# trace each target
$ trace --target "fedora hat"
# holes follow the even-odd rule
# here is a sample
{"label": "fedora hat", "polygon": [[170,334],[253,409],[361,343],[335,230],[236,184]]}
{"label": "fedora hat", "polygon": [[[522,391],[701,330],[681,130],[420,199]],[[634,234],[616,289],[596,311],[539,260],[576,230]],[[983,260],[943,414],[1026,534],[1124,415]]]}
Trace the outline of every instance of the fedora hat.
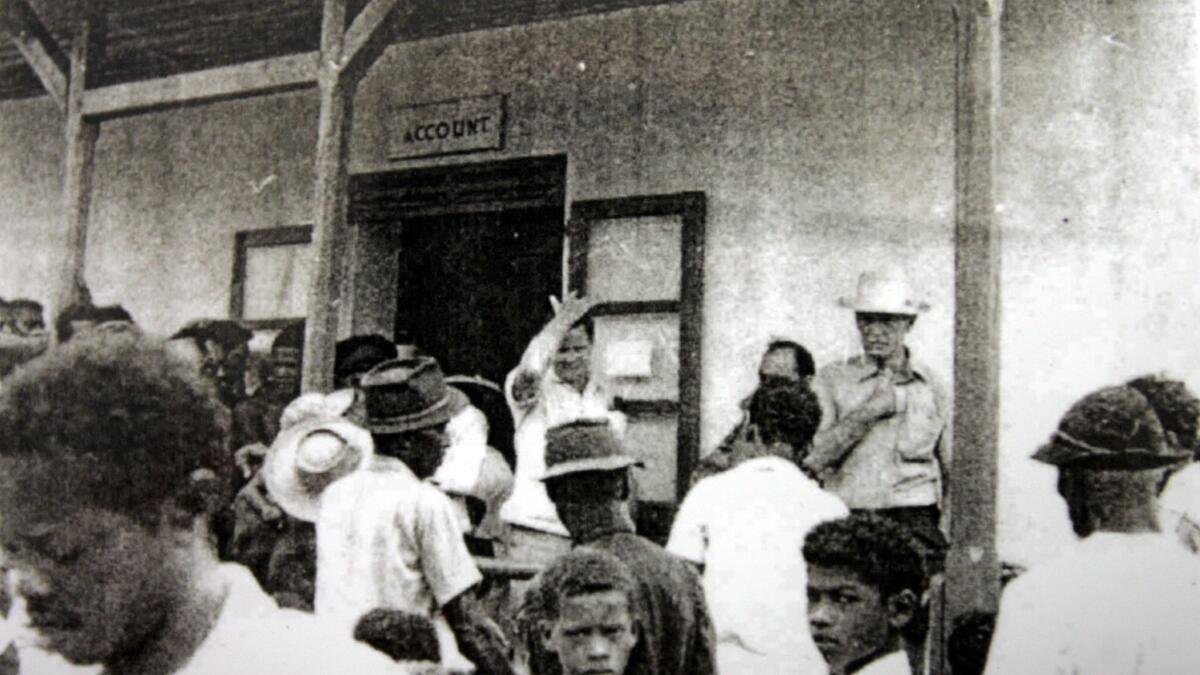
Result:
{"label": "fedora hat", "polygon": [[279,433],[269,450],[262,469],[263,480],[271,496],[290,516],[315,523],[319,510],[321,494],[330,484],[366,466],[375,451],[371,434],[364,429],[344,419],[317,416],[300,422],[284,429]]}
{"label": "fedora hat", "polygon": [[418,357],[409,359],[395,359],[379,364],[362,377],[360,385],[365,397],[367,425],[373,434],[394,434],[426,428],[443,424],[469,404],[467,397],[460,391],[447,385],[440,366],[435,358]]}
{"label": "fedora hat", "polygon": [[1146,398],[1131,386],[1123,385],[1101,389],[1088,395],[1073,405],[1063,417],[1050,440],[1033,455],[1033,459],[1050,465],[1115,470],[1138,470],[1164,467],[1190,459],[1190,454],[1173,449],[1167,442],[1159,420]]}
{"label": "fedora hat", "polygon": [[635,466],[642,467],[642,462],[625,453],[606,420],[580,420],[548,429],[546,433],[546,470],[541,479],[546,480],[574,473],[594,471],[611,471]]}
{"label": "fedora hat", "polygon": [[859,275],[855,297],[844,296],[838,300],[840,305],[860,313],[893,314],[914,316],[929,309],[929,305],[916,299],[907,277],[902,270],[894,266],[888,266],[863,272]]}

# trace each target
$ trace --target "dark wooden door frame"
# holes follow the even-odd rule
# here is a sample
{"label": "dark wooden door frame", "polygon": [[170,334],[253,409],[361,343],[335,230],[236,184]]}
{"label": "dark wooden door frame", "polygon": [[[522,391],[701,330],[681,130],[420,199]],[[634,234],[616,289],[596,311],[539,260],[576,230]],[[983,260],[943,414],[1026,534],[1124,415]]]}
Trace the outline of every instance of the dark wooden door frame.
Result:
{"label": "dark wooden door frame", "polygon": [[[596,315],[678,313],[680,322],[679,355],[679,385],[676,474],[676,499],[682,500],[692,472],[699,459],[701,384],[702,380],[701,361],[703,322],[703,288],[706,197],[704,192],[683,192],[674,194],[639,196],[575,202],[571,205],[571,217],[568,223],[569,247],[569,287],[582,295],[587,292],[587,262],[590,224],[599,220],[653,216],[678,216],[681,220],[681,279],[679,300],[672,301],[620,302],[601,303],[594,310]],[[626,411],[635,414],[654,414],[671,411],[673,401],[628,402]]]}

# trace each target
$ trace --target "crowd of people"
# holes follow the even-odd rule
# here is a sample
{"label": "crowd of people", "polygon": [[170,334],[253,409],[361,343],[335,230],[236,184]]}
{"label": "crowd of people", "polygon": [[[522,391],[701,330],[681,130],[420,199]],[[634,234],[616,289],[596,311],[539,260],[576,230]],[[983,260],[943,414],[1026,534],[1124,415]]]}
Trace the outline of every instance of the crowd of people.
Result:
{"label": "crowd of people", "polygon": [[[145,335],[120,305],[97,307],[88,300],[62,309],[48,331],[40,303],[29,300],[0,301],[0,547],[3,566],[0,672],[213,673],[320,673],[351,672],[687,675],[728,674],[896,675],[931,671],[931,608],[938,603],[947,548],[950,405],[939,377],[912,354],[905,338],[924,309],[901,272],[886,268],[863,273],[854,295],[842,299],[861,335],[862,354],[818,368],[805,346],[782,337],[769,341],[738,425],[699,463],[663,546],[636,530],[639,467],[609,383],[592,368],[594,301],[568,293],[502,384],[445,372],[436,357],[378,335],[353,336],[335,346],[335,391],[300,393],[305,326],[299,321],[277,332],[266,355],[251,351],[252,331],[227,318],[191,321],[164,340]],[[1078,540],[1064,555],[1008,579],[998,614],[964,615],[947,641],[946,661],[955,673],[1200,673],[1200,652],[1187,619],[1200,611],[1199,401],[1181,381],[1149,375],[1088,394],[1069,409],[1034,459],[1052,465]]]}

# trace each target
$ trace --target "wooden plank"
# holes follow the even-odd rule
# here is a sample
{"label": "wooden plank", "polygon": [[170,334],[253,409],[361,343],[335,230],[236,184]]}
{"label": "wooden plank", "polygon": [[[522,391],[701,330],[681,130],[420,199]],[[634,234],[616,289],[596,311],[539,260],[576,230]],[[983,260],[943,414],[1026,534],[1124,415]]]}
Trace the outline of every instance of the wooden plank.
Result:
{"label": "wooden plank", "polygon": [[80,26],[71,47],[67,94],[66,145],[63,191],[63,213],[66,242],[60,280],[56,295],[57,307],[61,308],[83,299],[87,293],[84,273],[96,143],[99,133],[99,123],[85,119],[82,113],[82,101],[88,76],[91,43],[95,24],[86,19]]}
{"label": "wooden plank", "polygon": [[65,112],[67,103],[67,71],[69,67],[68,58],[38,16],[25,0],[0,0],[0,30],[9,34],[11,40],[59,108]]}
{"label": "wooden plank", "polygon": [[[401,0],[371,0],[355,18],[345,34],[341,65],[342,71],[357,79],[365,73],[369,64],[373,63],[395,36],[389,23]],[[407,4],[411,6],[414,0],[408,0]]]}
{"label": "wooden plank", "polygon": [[700,451],[700,427],[702,380],[702,354],[705,240],[707,211],[707,201],[704,192],[687,192],[672,197],[678,202],[682,216],[682,262],[680,322],[679,385],[680,410],[677,437],[677,499],[682,501],[686,493],[692,472],[699,461]]}
{"label": "wooden plank", "polygon": [[318,52],[306,53],[267,59],[167,77],[98,88],[87,92],[83,105],[84,115],[89,119],[99,120],[221,100],[270,94],[310,87],[317,83]]}
{"label": "wooden plank", "polygon": [[302,374],[303,392],[332,390],[334,358],[339,316],[341,262],[344,254],[347,222],[347,192],[348,182],[347,157],[352,115],[353,88],[347,88],[338,66],[343,52],[345,34],[346,0],[324,0],[320,57],[318,64],[318,86],[320,101],[314,196],[314,221],[313,240],[315,257],[311,272],[307,302],[308,311]]}
{"label": "wooden plank", "polygon": [[607,316],[661,314],[672,314],[680,312],[681,302],[674,300],[657,300],[653,301],[624,301],[602,302],[594,306],[591,312],[593,316]]}
{"label": "wooden plank", "polygon": [[[947,559],[944,609],[939,642],[944,645],[956,618],[970,610],[996,611],[999,593],[999,568],[995,551],[999,368],[999,290],[1000,252],[999,229],[995,217],[996,117],[999,104],[1002,0],[958,0],[956,7],[957,24],[956,43],[955,181],[956,199],[955,248],[954,448],[949,478],[950,548]],[[941,658],[934,658],[934,665],[943,665]]]}

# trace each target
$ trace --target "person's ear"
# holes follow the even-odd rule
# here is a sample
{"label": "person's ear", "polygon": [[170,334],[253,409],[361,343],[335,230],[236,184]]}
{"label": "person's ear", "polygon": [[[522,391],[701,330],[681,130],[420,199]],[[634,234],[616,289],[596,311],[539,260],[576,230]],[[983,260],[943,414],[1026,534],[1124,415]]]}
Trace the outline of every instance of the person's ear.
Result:
{"label": "person's ear", "polygon": [[904,589],[888,597],[886,601],[886,612],[889,626],[895,630],[901,630],[911,622],[915,617],[919,607],[919,600],[912,590]]}
{"label": "person's ear", "polygon": [[547,619],[538,620],[538,628],[537,633],[543,647],[549,651],[554,651],[552,644],[554,633],[555,622]]}

